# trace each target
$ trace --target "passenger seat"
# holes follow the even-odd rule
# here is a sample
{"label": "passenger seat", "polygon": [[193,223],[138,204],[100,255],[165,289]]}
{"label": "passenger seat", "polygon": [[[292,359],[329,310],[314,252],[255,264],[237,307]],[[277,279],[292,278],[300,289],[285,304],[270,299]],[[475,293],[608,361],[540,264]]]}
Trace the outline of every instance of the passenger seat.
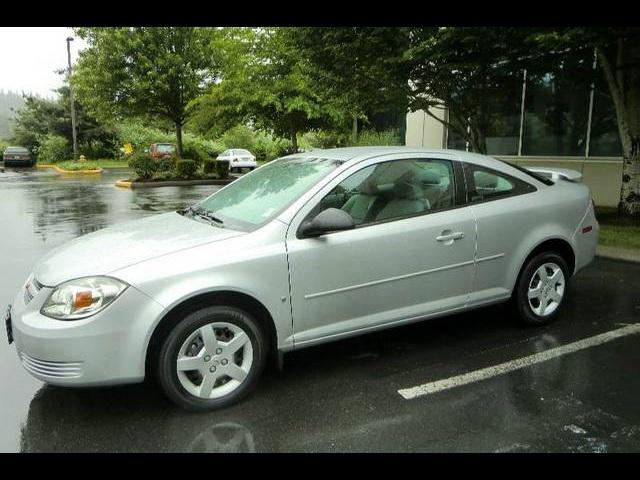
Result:
{"label": "passenger seat", "polygon": [[361,187],[359,193],[349,199],[341,208],[344,211],[350,214],[356,225],[360,224],[363,222],[377,197],[376,196],[376,187],[374,183],[370,181],[366,181]]}
{"label": "passenger seat", "polygon": [[402,181],[394,185],[392,193],[393,196],[379,213],[376,217],[376,221],[378,221],[421,213],[425,211],[426,207],[423,191],[418,185],[406,181]]}

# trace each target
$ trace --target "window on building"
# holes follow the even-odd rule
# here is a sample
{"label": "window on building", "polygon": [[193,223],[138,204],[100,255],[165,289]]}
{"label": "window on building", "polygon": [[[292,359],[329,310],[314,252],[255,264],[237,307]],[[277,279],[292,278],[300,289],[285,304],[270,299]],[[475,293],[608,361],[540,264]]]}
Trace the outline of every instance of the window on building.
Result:
{"label": "window on building", "polygon": [[618,132],[616,114],[612,99],[604,80],[596,82],[594,93],[594,99],[592,117],[589,156],[612,156],[617,157],[622,156],[622,148]]}
{"label": "window on building", "polygon": [[568,156],[581,156],[585,155],[590,86],[593,73],[591,60],[585,54],[585,58],[579,59],[569,64],[560,65],[556,72],[539,75],[533,75],[528,78],[526,92],[522,151],[523,155]]}

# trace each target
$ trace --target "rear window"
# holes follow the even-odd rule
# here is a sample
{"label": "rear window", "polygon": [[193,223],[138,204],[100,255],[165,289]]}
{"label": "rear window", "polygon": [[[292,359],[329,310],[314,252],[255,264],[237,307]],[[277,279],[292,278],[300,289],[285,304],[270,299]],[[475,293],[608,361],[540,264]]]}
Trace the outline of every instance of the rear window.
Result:
{"label": "rear window", "polygon": [[512,167],[522,172],[548,186],[554,185],[554,183],[551,179],[544,176],[542,174],[530,171],[516,164],[502,160],[498,160],[507,164]]}
{"label": "rear window", "polygon": [[251,155],[249,151],[244,149],[235,149],[234,151],[236,155]]}
{"label": "rear window", "polygon": [[164,153],[173,153],[174,149],[173,145],[169,144],[158,144],[157,147],[157,152]]}
{"label": "rear window", "polygon": [[26,148],[20,147],[8,147],[5,149],[5,153],[11,153],[24,154],[28,154],[29,152]]}

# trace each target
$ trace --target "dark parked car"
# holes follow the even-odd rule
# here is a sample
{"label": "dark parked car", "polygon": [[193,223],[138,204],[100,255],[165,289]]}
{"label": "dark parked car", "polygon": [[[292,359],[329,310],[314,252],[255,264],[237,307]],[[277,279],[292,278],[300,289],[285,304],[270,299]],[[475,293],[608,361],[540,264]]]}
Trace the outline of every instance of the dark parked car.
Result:
{"label": "dark parked car", "polygon": [[155,143],[150,146],[149,150],[149,154],[152,159],[160,159],[170,157],[175,154],[175,147],[173,144],[165,143]]}
{"label": "dark parked car", "polygon": [[33,166],[34,162],[31,154],[29,150],[23,147],[9,146],[4,150],[3,157],[3,161],[5,166]]}

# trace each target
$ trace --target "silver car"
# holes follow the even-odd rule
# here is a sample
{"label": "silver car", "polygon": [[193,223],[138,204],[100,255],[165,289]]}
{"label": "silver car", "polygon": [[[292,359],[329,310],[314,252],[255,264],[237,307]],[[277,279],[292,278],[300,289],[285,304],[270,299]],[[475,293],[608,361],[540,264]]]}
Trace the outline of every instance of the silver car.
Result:
{"label": "silver car", "polygon": [[427,150],[398,147],[364,147],[306,152],[275,160],[238,179],[197,204],[179,212],[166,213],[118,225],[82,236],[50,252],[37,264],[6,315],[8,334],[13,336],[24,368],[37,378],[55,385],[80,386],[141,382],[147,375],[155,375],[168,398],[187,409],[204,410],[229,405],[252,391],[268,359],[281,362],[283,352],[500,302],[511,302],[515,317],[527,324],[544,325],[557,317],[565,301],[569,279],[594,258],[599,229],[588,187],[563,175],[552,179],[486,156],[448,150]]}

